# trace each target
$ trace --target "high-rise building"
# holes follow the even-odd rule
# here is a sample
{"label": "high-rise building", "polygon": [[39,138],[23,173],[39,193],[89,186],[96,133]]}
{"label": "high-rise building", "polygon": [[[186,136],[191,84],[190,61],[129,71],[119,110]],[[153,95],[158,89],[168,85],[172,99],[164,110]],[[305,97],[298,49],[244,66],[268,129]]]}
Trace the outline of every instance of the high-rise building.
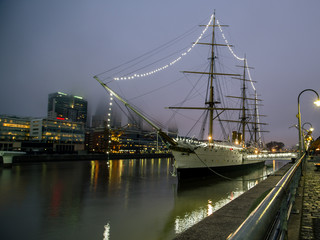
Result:
{"label": "high-rise building", "polygon": [[69,120],[73,122],[81,122],[86,124],[87,118],[87,102],[83,97],[70,95],[60,92],[55,92],[57,93],[53,93],[49,94],[48,101],[48,118],[52,119]]}

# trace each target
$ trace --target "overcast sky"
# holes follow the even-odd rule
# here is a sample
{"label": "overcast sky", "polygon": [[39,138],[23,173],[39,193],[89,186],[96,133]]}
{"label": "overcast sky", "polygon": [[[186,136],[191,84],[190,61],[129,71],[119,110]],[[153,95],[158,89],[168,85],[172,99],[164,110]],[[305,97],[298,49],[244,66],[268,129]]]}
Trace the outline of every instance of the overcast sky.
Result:
{"label": "overcast sky", "polygon": [[[269,124],[265,129],[271,131],[264,136],[266,142],[273,140],[283,142],[289,147],[297,143],[298,133],[296,129],[289,127],[297,123],[297,97],[302,90],[310,88],[320,92],[320,65],[319,61],[320,17],[319,11],[320,5],[319,0],[273,0],[265,1],[243,0],[199,0],[195,1],[185,0],[164,0],[160,1],[146,0],[33,0],[0,0],[0,7],[0,78],[1,82],[0,95],[0,113],[21,116],[44,117],[47,111],[48,93],[59,91],[85,97],[89,103],[89,113],[94,113],[101,102],[109,101],[105,91],[92,77],[97,74],[124,63],[160,46],[191,30],[181,44],[166,50],[168,54],[184,47],[196,40],[202,30],[196,31],[191,29],[200,24],[206,24],[215,9],[217,17],[221,23],[230,25],[226,33],[237,55],[243,57],[245,53],[249,63],[255,69],[251,71],[252,78],[258,82],[255,87],[263,100],[262,114],[268,115],[262,120]],[[315,130],[314,138],[320,136],[320,111],[312,105],[316,94],[306,91],[300,98],[302,115],[302,122],[311,122]],[[190,56],[186,56],[185,62],[181,61],[172,69],[178,72],[186,69]],[[134,80],[126,86],[140,88],[144,85],[146,80]],[[163,122],[163,116],[157,116],[158,110],[152,107],[151,115]],[[164,77],[160,75],[159,79],[169,78],[170,69]]]}

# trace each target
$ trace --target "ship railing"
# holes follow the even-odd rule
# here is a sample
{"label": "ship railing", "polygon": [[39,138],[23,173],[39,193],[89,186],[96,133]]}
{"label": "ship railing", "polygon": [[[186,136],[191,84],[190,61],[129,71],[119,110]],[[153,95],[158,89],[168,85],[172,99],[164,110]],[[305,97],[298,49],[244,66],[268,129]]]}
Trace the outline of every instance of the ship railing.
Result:
{"label": "ship railing", "polygon": [[305,159],[305,153],[302,157],[298,159],[269,193],[233,234],[227,240],[250,239],[287,239],[287,223],[289,219],[295,199],[296,191],[301,177]]}
{"label": "ship railing", "polygon": [[278,158],[295,158],[297,157],[297,153],[293,152],[289,152],[285,153],[267,153],[253,154],[247,155],[247,158],[263,158],[267,159]]}

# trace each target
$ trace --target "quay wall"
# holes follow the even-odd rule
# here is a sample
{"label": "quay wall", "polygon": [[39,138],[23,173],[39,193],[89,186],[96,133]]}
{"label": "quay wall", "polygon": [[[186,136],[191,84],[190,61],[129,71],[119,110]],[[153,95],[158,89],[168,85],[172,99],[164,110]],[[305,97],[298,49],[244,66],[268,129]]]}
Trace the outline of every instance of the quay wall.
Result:
{"label": "quay wall", "polygon": [[[71,161],[80,161],[103,160],[108,160],[108,156],[105,154],[47,154],[31,155],[25,154],[27,155],[14,156],[12,162],[13,164],[28,163],[46,162]],[[132,159],[155,158],[170,158],[173,156],[169,153],[147,153],[143,154],[109,154],[109,160],[128,159]],[[3,159],[4,158],[0,157],[0,167],[3,163]]]}
{"label": "quay wall", "polygon": [[201,221],[177,236],[174,240],[180,240],[184,239],[193,240],[216,239],[227,239],[243,222],[261,201],[265,197],[267,193],[273,189],[279,181],[291,167],[292,167],[293,163],[288,163],[272,175],[269,176],[258,184],[229,203]]}

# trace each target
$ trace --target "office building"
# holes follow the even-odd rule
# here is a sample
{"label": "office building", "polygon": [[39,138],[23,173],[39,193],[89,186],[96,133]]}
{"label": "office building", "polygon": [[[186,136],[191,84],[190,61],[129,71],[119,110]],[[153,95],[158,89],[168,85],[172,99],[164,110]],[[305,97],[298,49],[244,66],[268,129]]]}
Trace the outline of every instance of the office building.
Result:
{"label": "office building", "polygon": [[84,150],[85,131],[84,127],[84,123],[78,122],[72,122],[64,120],[56,119],[48,119],[42,118],[44,119],[32,119],[30,125],[30,136],[34,142],[35,141],[46,143],[53,143],[53,147],[52,151],[62,152],[67,150],[68,152]]}
{"label": "office building", "polygon": [[85,149],[90,152],[94,152],[105,153],[109,151],[109,142],[108,144],[109,138],[109,130],[105,127],[98,127],[96,128],[92,128],[87,130],[86,135],[86,147]]}
{"label": "office building", "polygon": [[4,115],[0,115],[0,150],[8,151],[9,150],[20,150],[21,148],[21,142],[26,141],[28,141],[30,137],[30,118],[24,117],[10,116]]}
{"label": "office building", "polygon": [[83,97],[70,95],[60,92],[55,92],[57,93],[53,93],[49,94],[48,101],[48,118],[52,119],[65,120],[71,121],[74,122],[81,122],[85,124],[86,124],[87,120],[87,102]]}

